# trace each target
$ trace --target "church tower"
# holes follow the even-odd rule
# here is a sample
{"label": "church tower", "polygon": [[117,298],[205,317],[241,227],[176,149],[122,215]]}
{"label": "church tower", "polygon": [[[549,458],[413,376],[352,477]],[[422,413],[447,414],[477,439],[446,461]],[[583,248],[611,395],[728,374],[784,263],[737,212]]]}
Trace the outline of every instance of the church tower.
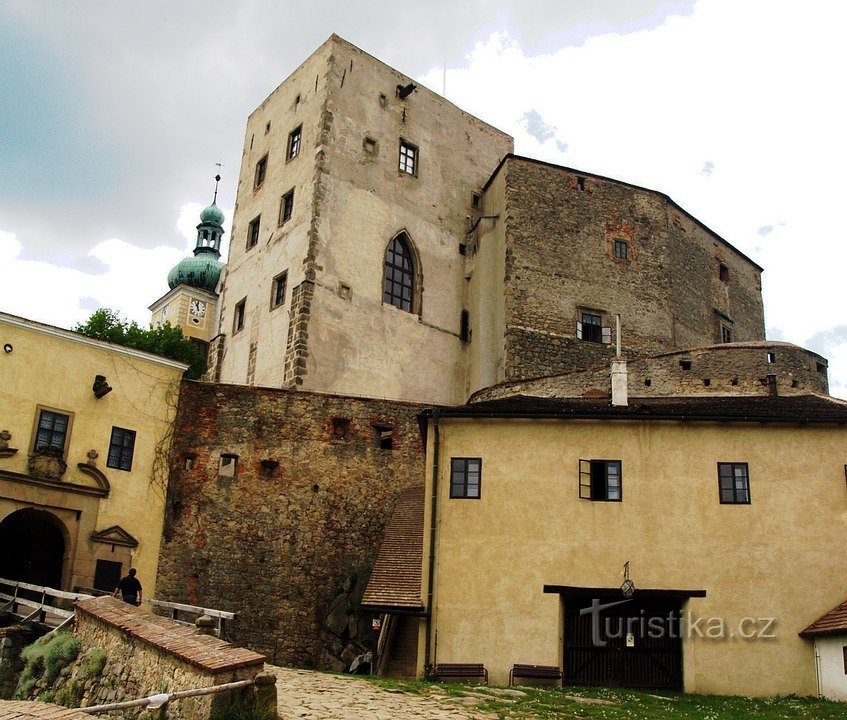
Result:
{"label": "church tower", "polygon": [[192,256],[184,258],[172,268],[168,274],[169,291],[150,306],[152,327],[167,322],[182,329],[184,335],[196,343],[205,356],[210,339],[214,336],[219,297],[217,290],[223,264],[220,260],[220,244],[224,232],[223,228],[224,214],[216,204],[217,188],[220,178],[217,174],[215,193],[212,204],[201,211],[200,222],[197,226],[197,241]]}

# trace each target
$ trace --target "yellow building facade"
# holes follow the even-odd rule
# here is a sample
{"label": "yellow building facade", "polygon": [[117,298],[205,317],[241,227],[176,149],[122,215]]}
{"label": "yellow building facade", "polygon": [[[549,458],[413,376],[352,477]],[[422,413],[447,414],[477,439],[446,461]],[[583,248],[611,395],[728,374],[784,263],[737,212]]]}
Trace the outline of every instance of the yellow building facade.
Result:
{"label": "yellow building facade", "polygon": [[[847,565],[845,467],[847,405],[829,397],[795,397],[638,399],[616,409],[607,400],[512,398],[428,413],[427,470],[419,613],[405,622],[420,627],[416,671],[446,663],[484,663],[492,684],[506,684],[516,663],[559,667],[565,683],[674,688],[700,693],[763,695],[817,692],[813,643],[797,634],[847,595],[843,569]],[[635,586],[631,597],[621,587],[628,578]]]}
{"label": "yellow building facade", "polygon": [[0,577],[65,589],[93,587],[109,591],[131,566],[136,568],[147,598],[153,594],[162,528],[167,478],[167,459],[182,374],[187,365],[143,352],[98,341],[73,332],[0,313],[0,466]]}

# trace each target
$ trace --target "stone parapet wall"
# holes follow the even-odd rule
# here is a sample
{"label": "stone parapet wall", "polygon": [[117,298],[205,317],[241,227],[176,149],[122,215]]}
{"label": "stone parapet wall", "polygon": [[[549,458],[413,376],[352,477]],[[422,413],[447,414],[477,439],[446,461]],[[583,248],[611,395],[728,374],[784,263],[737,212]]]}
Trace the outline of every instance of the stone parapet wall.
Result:
{"label": "stone parapet wall", "polygon": [[[161,550],[157,592],[161,599],[237,611],[240,618],[227,626],[229,639],[267,654],[273,663],[341,670],[360,652],[372,650],[376,637],[370,626],[371,616],[361,611],[358,605],[398,493],[423,484],[423,452],[417,416],[425,406],[406,403],[241,386],[186,382],[183,386],[172,451],[165,534]],[[235,459],[233,474],[222,474],[221,455]]]}
{"label": "stone parapet wall", "polygon": [[[102,597],[78,603],[74,632],[82,644],[78,659],[63,679],[63,683],[80,683],[83,677],[89,678],[88,683],[79,686],[83,706],[143,698],[151,695],[199,688],[253,678],[264,669],[264,657],[254,652],[233,646],[212,636],[200,635],[193,629],[143,611],[111,597]],[[233,693],[181,699],[169,704],[168,717],[174,720],[208,720],[213,708],[233,702]],[[91,678],[92,665],[98,664],[96,657],[99,652],[103,668]],[[122,717],[136,717],[140,709],[119,711]],[[239,700],[249,702],[250,688],[240,692]]]}
{"label": "stone parapet wall", "polygon": [[[720,345],[698,348],[631,360],[627,363],[628,392],[631,397],[660,397],[688,395],[766,395],[775,393],[781,395],[828,394],[827,361],[818,354],[788,343],[778,342],[753,342]],[[610,368],[609,364],[596,366],[587,370],[526,380],[507,382],[481,390],[471,397],[470,402],[478,402],[519,395],[554,397],[586,397],[611,396]]]}

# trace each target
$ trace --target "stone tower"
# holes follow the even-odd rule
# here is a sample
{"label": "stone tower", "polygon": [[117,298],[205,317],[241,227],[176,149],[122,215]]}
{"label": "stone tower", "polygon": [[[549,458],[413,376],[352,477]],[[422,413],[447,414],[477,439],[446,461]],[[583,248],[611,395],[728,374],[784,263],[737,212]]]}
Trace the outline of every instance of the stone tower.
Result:
{"label": "stone tower", "polygon": [[463,402],[465,347],[460,335],[465,288],[464,265],[460,249],[476,195],[500,160],[512,150],[512,139],[338,37],[332,36],[264,101],[248,119],[227,268],[223,285],[220,333],[210,354],[210,369],[220,357],[213,380],[438,403]]}

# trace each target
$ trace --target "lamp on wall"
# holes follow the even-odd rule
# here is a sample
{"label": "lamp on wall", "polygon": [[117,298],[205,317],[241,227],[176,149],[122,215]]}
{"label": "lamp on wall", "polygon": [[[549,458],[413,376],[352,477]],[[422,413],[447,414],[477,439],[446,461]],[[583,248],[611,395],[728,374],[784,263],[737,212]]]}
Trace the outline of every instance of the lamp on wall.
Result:
{"label": "lamp on wall", "polygon": [[5,353],[10,353],[13,351],[13,347],[11,343],[5,343],[3,347]]}
{"label": "lamp on wall", "polygon": [[92,388],[93,391],[96,398],[101,398],[112,391],[112,387],[107,383],[105,376],[100,375],[96,375]]}
{"label": "lamp on wall", "polygon": [[634,594],[635,588],[635,584],[629,577],[629,560],[624,565],[624,575],[625,579],[620,588],[622,593],[625,598],[630,598]]}

